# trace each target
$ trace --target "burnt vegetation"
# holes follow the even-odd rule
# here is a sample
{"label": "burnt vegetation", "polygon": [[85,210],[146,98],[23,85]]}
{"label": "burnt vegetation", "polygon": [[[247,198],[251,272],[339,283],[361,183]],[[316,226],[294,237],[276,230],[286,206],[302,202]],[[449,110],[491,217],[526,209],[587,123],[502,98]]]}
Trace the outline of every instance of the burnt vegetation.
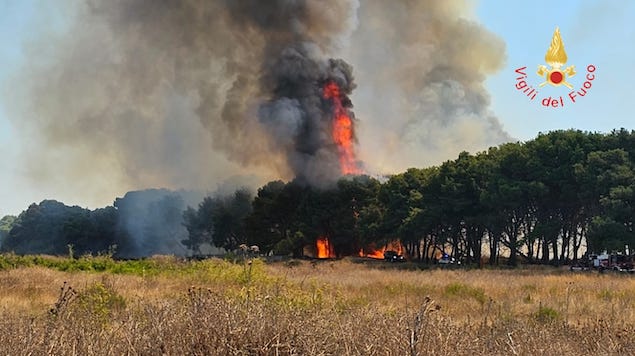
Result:
{"label": "burnt vegetation", "polygon": [[367,176],[349,176],[328,187],[316,188],[299,181],[266,183],[254,194],[247,189],[240,189],[232,194],[215,194],[200,201],[185,193],[156,190],[129,193],[109,207],[93,211],[48,200],[32,205],[17,217],[3,217],[0,226],[3,251],[24,254],[80,255],[87,254],[112,253],[117,257],[142,257],[156,254],[195,255],[215,247],[233,250],[242,244],[259,246],[263,253],[302,257],[306,245],[314,245],[318,237],[328,237],[337,256],[355,255],[363,246],[380,246],[399,239],[411,260],[430,262],[433,256],[425,251],[445,250],[458,260],[474,264],[482,261],[481,246],[488,246],[489,264],[496,265],[502,253],[513,266],[520,262],[561,264],[582,258],[584,247],[589,251],[620,250],[626,245],[635,246],[633,227],[635,191],[635,133],[622,130],[604,134],[568,130],[541,134],[532,141],[504,144],[474,155],[464,152],[455,159],[434,167],[408,170],[381,180]]}

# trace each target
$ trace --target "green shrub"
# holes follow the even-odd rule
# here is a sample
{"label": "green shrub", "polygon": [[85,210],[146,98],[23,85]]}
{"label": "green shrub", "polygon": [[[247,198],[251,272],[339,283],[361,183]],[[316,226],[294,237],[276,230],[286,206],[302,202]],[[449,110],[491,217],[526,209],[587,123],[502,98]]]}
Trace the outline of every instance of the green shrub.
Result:
{"label": "green shrub", "polygon": [[85,311],[103,321],[108,320],[114,312],[125,310],[126,304],[125,299],[115,291],[112,285],[97,282],[80,292],[77,299],[79,308],[84,311]]}
{"label": "green shrub", "polygon": [[453,283],[446,286],[445,290],[445,294],[449,296],[462,297],[472,298],[479,302],[482,306],[487,300],[487,298],[484,292],[481,288],[472,287],[461,283]]}
{"label": "green shrub", "polygon": [[546,323],[555,321],[561,318],[561,317],[560,313],[556,310],[550,307],[540,305],[538,309],[534,314],[534,319],[540,322]]}

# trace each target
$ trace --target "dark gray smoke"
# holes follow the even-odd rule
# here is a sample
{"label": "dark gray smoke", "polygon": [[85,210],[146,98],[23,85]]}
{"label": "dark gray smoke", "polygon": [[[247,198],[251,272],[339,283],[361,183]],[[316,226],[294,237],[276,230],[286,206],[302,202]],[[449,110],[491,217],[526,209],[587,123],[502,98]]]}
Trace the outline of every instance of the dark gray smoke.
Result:
{"label": "dark gray smoke", "polygon": [[271,78],[266,81],[274,90],[273,99],[260,107],[259,118],[265,125],[275,141],[275,149],[283,149],[288,159],[289,165],[299,180],[315,185],[323,185],[331,182],[340,176],[337,147],[331,135],[333,118],[331,105],[323,96],[323,86],[329,82],[336,82],[344,95],[343,100],[348,101],[346,96],[354,88],[350,66],[341,60],[316,60],[317,49],[310,43],[299,43],[284,49],[272,68]]}
{"label": "dark gray smoke", "polygon": [[270,149],[283,155],[296,178],[314,185],[332,181],[340,175],[337,147],[332,140],[332,105],[324,98],[323,87],[330,82],[338,83],[344,102],[351,103],[347,96],[354,88],[352,67],[342,60],[329,59],[325,52],[334,47],[334,36],[339,34],[350,18],[354,3],[350,1],[331,2],[327,4],[319,1],[294,1],[282,0],[265,2],[256,0],[242,1],[227,1],[232,24],[236,31],[252,29],[264,38],[263,55],[260,68],[260,90],[267,102],[259,106],[258,117],[270,139]]}

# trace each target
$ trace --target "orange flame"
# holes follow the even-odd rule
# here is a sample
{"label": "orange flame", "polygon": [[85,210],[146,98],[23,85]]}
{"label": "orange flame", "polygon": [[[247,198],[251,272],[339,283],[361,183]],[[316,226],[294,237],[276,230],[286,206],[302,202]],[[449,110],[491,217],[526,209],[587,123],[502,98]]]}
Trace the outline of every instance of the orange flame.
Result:
{"label": "orange flame", "polygon": [[346,108],[342,104],[340,89],[336,83],[331,81],[325,85],[323,94],[326,99],[332,99],[334,107],[334,116],[332,132],[332,137],[338,148],[340,168],[342,173],[346,175],[351,174],[361,174],[362,172],[358,166],[355,157],[354,148],[353,123]]}
{"label": "orange flame", "polygon": [[384,246],[378,249],[372,244],[359,251],[359,256],[364,257],[376,259],[384,259],[384,252],[389,251],[394,251],[399,254],[403,255],[404,250],[403,246],[399,240],[395,240],[388,243]]}
{"label": "orange flame", "polygon": [[327,237],[319,237],[316,242],[317,257],[320,258],[334,258],[336,257],[333,246],[330,242]]}

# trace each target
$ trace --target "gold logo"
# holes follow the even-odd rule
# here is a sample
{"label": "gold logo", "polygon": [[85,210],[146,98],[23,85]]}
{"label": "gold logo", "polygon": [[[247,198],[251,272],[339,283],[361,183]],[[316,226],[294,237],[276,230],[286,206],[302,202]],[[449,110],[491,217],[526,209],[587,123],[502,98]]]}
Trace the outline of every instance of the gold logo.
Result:
{"label": "gold logo", "polygon": [[549,64],[551,69],[544,65],[539,65],[537,74],[545,79],[544,83],[539,84],[539,87],[549,84],[556,86],[564,85],[570,89],[574,88],[571,84],[567,82],[567,77],[571,77],[575,75],[575,66],[571,65],[563,70],[559,69],[567,62],[567,55],[565,51],[563,43],[558,26],[556,27],[552,39],[550,46],[545,56],[545,61]]}

